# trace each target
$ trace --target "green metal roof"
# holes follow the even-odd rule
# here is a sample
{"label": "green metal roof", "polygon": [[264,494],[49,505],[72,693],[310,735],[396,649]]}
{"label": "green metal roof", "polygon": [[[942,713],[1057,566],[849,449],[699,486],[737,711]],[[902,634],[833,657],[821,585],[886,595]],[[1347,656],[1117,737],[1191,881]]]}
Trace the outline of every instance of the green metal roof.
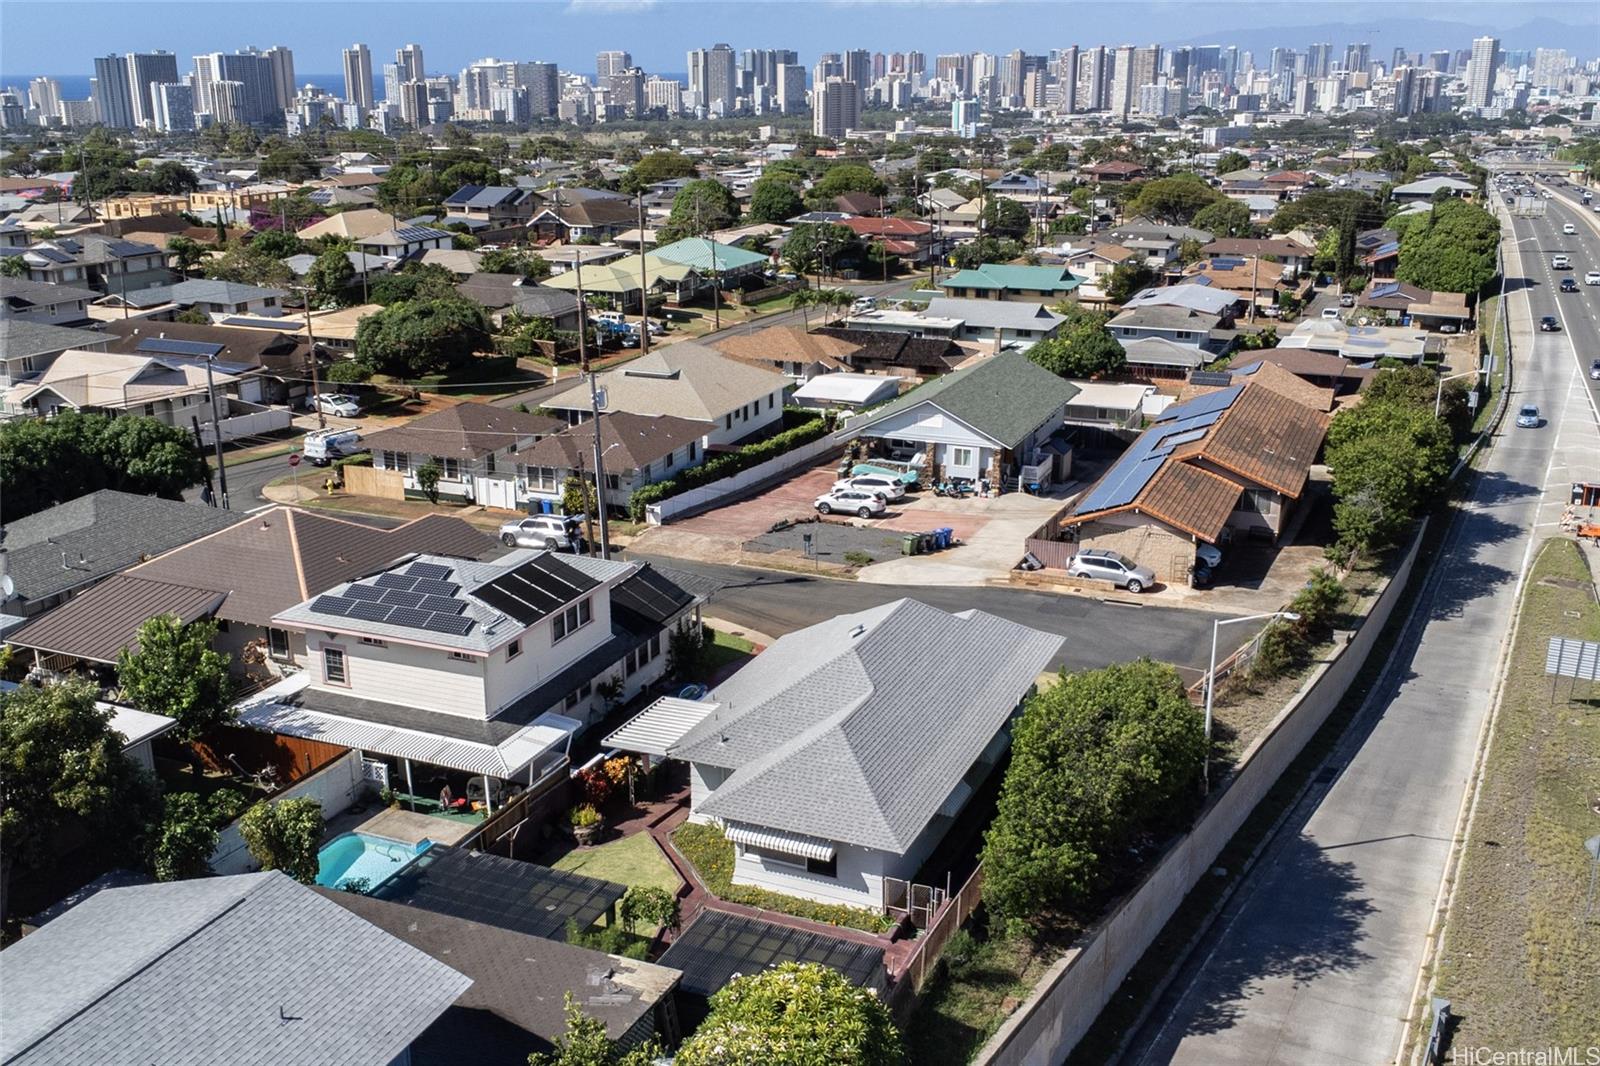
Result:
{"label": "green metal roof", "polygon": [[1082,280],[1072,275],[1063,267],[999,264],[985,263],[976,268],[959,271],[939,282],[942,286],[981,289],[995,289],[1055,292],[1071,292],[1082,284]]}
{"label": "green metal roof", "polygon": [[713,268],[713,247],[715,250],[715,270],[722,271],[768,262],[767,256],[734,246],[712,241],[706,238],[687,238],[653,250],[653,255],[664,261],[688,266],[702,273],[709,273]]}
{"label": "green metal roof", "polygon": [[1055,410],[1078,395],[1079,388],[1035,364],[1021,351],[1006,351],[923,384],[879,410],[875,418],[859,427],[863,430],[927,401],[1006,447],[1013,447],[1051,416]]}

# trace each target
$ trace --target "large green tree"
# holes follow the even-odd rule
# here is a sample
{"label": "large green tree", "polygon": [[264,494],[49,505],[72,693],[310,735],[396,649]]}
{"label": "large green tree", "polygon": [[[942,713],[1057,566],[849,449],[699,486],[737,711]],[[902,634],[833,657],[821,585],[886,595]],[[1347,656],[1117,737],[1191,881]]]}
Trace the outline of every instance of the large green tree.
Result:
{"label": "large green tree", "polygon": [[1160,222],[1172,224],[1190,224],[1199,211],[1226,197],[1197,174],[1184,173],[1169,177],[1156,179],[1139,186],[1133,198],[1124,208],[1127,216],[1144,216]]}
{"label": "large green tree", "polygon": [[782,248],[782,259],[791,271],[801,274],[821,272],[825,266],[836,263],[842,254],[855,246],[855,235],[847,226],[825,223],[804,223],[792,227]]}
{"label": "large green tree", "polygon": [[731,190],[720,182],[710,179],[700,179],[687,184],[676,194],[668,220],[659,229],[658,240],[665,244],[687,237],[702,235],[734,225],[740,218],[739,205]]}
{"label": "large green tree", "polygon": [[150,835],[148,863],[157,880],[168,881],[202,877],[211,873],[210,860],[220,841],[221,830],[243,809],[244,799],[239,793],[230,789],[222,789],[208,797],[188,791],[165,795],[161,819]]}
{"label": "large green tree", "polygon": [[752,222],[780,223],[805,212],[804,201],[793,185],[786,180],[764,177],[754,184],[751,191],[749,217]]}
{"label": "large green tree", "polygon": [[1219,156],[1215,169],[1218,175],[1223,175],[1249,169],[1251,160],[1245,155],[1237,151],[1226,151]]}
{"label": "large green tree", "polygon": [[488,349],[490,341],[488,325],[482,307],[453,295],[449,298],[418,299],[396,303],[362,319],[357,327],[355,342],[357,359],[375,372],[409,376],[420,376],[438,370],[464,365],[478,352]]}
{"label": "large green tree", "polygon": [[1141,290],[1153,283],[1154,275],[1150,269],[1142,264],[1126,261],[1117,265],[1106,278],[1103,288],[1106,297],[1112,302],[1118,304],[1124,303]]}
{"label": "large green tree", "polygon": [[1125,351],[1120,343],[1105,326],[1110,317],[1103,313],[1085,309],[1071,301],[1057,307],[1057,312],[1068,314],[1068,321],[1063,323],[1056,337],[1037,341],[1027,352],[1030,360],[1057,375],[1068,378],[1085,378],[1116,372],[1126,365]]}
{"label": "large green tree", "polygon": [[310,267],[305,280],[322,301],[342,299],[355,279],[356,271],[346,252],[338,249],[330,249],[319,254]]}
{"label": "large green tree", "polygon": [[413,262],[394,273],[382,275],[371,282],[368,295],[372,302],[387,306],[405,301],[456,298],[456,278],[449,270],[437,264],[421,264]]}
{"label": "large green tree", "polygon": [[1014,731],[1012,759],[1003,781],[996,818],[986,833],[983,853],[985,901],[999,918],[1027,922],[1042,920],[1085,903],[1105,882],[1104,859],[1126,847],[1137,834],[1170,827],[1184,819],[1198,800],[1196,785],[1205,752],[1203,724],[1174,668],[1145,659],[1065,676],[1028,700]]}
{"label": "large green tree", "polygon": [[650,1066],[665,1055],[660,1046],[652,1040],[623,1052],[609,1039],[605,1023],[584,1013],[570,991],[564,995],[565,1034],[554,1041],[554,1050],[549,1053],[532,1052],[528,1060],[529,1066]]}
{"label": "large green tree", "polygon": [[153,782],[123,755],[124,739],[110,728],[111,712],[97,706],[97,687],[85,681],[70,681],[44,687],[24,686],[0,695],[0,840],[0,920],[6,916],[11,900],[10,887],[15,876],[34,876],[47,869],[52,859],[51,842],[59,830],[75,819],[88,827],[99,843],[100,857],[107,866],[142,851],[145,827],[156,818],[160,803]]}
{"label": "large green tree", "polygon": [[831,205],[834,198],[845,193],[860,192],[882,197],[888,190],[887,184],[871,167],[857,163],[847,163],[841,162],[829,167],[816,182],[810,192],[809,201],[820,206]]}
{"label": "large green tree", "polygon": [[656,151],[642,156],[629,170],[622,180],[622,191],[632,194],[657,183],[685,177],[693,177],[696,173],[696,167],[693,160],[679,152],[671,151]]}
{"label": "large green tree", "polygon": [[1227,197],[1207,205],[1196,212],[1190,223],[1196,228],[1211,233],[1218,238],[1228,237],[1235,238],[1251,236],[1253,231],[1249,208],[1242,202]]}
{"label": "large green tree", "polygon": [[139,626],[136,652],[124,647],[118,657],[118,678],[128,702],[139,709],[178,720],[173,732],[179,739],[192,740],[214,726],[233,720],[230,701],[234,687],[229,673],[230,657],[213,647],[218,629],[216,621],[204,619],[185,624],[175,614],[152,616]]}
{"label": "large green tree", "polygon": [[536,253],[524,249],[512,247],[493,249],[484,252],[480,261],[480,270],[484,273],[516,274],[531,280],[537,280],[550,276],[552,269],[548,261]]}
{"label": "large green tree", "polygon": [[48,419],[15,419],[0,423],[0,484],[9,521],[103,488],[178,500],[183,490],[206,480],[206,464],[189,432],[165,425],[154,418],[134,415],[112,418],[102,415],[65,412]]}
{"label": "large green tree", "polygon": [[323,830],[322,807],[316,799],[294,798],[275,801],[260,801],[246,811],[239,823],[240,832],[251,855],[263,870],[281,870],[303,884],[313,884],[319,870],[318,846]]}
{"label": "large green tree", "polygon": [[1435,203],[1427,217],[1410,223],[1402,240],[1397,279],[1432,290],[1476,295],[1496,276],[1496,252],[1500,236],[1500,225],[1493,215],[1475,204],[1455,198]]}
{"label": "large green tree", "polygon": [[679,1050],[674,1062],[679,1066],[837,1066],[896,1066],[906,1061],[902,1039],[885,1004],[870,991],[856,987],[840,973],[819,963],[789,963],[735,978],[711,997],[709,1015]]}
{"label": "large green tree", "polygon": [[1026,208],[1015,200],[1008,197],[990,197],[982,212],[982,231],[997,238],[1008,240],[1017,240],[1027,236],[1032,226],[1032,221]]}

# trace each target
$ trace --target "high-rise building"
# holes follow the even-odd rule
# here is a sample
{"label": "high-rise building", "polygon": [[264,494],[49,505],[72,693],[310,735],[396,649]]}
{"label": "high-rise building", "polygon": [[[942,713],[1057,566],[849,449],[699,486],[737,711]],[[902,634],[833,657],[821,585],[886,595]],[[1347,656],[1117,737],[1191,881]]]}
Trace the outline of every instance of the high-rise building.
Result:
{"label": "high-rise building", "polygon": [[[424,126],[430,123],[429,112],[430,99],[426,81],[408,81],[400,85],[400,119],[414,128]],[[484,100],[485,107],[490,101]]]}
{"label": "high-rise building", "polygon": [[796,63],[780,63],[777,69],[777,107],[782,114],[788,115],[804,113],[806,107],[806,72],[804,67]]}
{"label": "high-rise building", "polygon": [[952,90],[958,95],[972,91],[970,77],[970,57],[965,54],[945,54],[935,57],[935,76],[948,91]]}
{"label": "high-rise building", "polygon": [[1417,80],[1417,70],[1409,66],[1399,66],[1394,69],[1391,77],[1393,96],[1392,111],[1398,117],[1410,116],[1414,112]]}
{"label": "high-rise building", "polygon": [[610,50],[597,53],[596,60],[596,84],[602,86],[609,85],[611,77],[635,66],[630,52],[619,50]]}
{"label": "high-rise building", "polygon": [[188,132],[195,130],[195,115],[193,90],[191,85],[183,83],[165,83],[154,86],[152,94],[154,128],[161,132]]}
{"label": "high-rise building", "polygon": [[735,110],[739,84],[735,51],[726,43],[717,43],[706,53],[704,102],[709,109],[718,114],[730,114]]}
{"label": "high-rise building", "polygon": [[1311,78],[1321,78],[1326,76],[1332,71],[1332,42],[1312,43],[1307,50],[1307,75]]}
{"label": "high-rise building", "polygon": [[856,128],[859,124],[861,92],[859,87],[853,82],[841,77],[832,77],[814,87],[813,100],[813,133],[820,138],[841,139],[848,130]]}
{"label": "high-rise building", "polygon": [[263,53],[269,61],[271,67],[275,106],[278,110],[285,110],[291,107],[297,94],[297,89],[293,53],[287,46],[278,45],[268,49]]}
{"label": "high-rise building", "polygon": [[1370,65],[1370,44],[1366,43],[1354,44],[1347,45],[1342,69],[1352,73],[1365,72]]}
{"label": "high-rise building", "polygon": [[1133,68],[1132,77],[1135,90],[1143,85],[1157,83],[1160,79],[1162,49],[1157,44],[1133,49]]}
{"label": "high-rise building", "polygon": [[1113,67],[1110,75],[1109,110],[1118,118],[1126,119],[1136,107],[1139,83],[1135,81],[1135,46],[1127,45],[1116,47],[1112,57]]}
{"label": "high-rise building", "polygon": [[[221,81],[237,82],[239,97],[235,103],[230,97],[227,122],[256,125],[275,124],[283,121],[283,109],[277,106],[274,80],[273,61],[259,50],[251,49],[243,52],[228,53],[216,52],[204,57],[196,57],[196,74],[193,80],[196,107],[212,114],[217,122],[223,122],[221,109],[216,105],[210,87]],[[175,73],[168,81],[177,81]]]}
{"label": "high-rise building", "polygon": [[1532,85],[1537,88],[1559,88],[1571,66],[1568,53],[1563,49],[1538,48],[1535,53],[1532,76]]}
{"label": "high-rise building", "polygon": [[211,83],[210,90],[211,113],[213,121],[218,124],[235,125],[245,125],[244,110],[244,85],[237,81],[219,78]]}
{"label": "high-rise building", "polygon": [[1490,35],[1474,39],[1466,74],[1467,88],[1464,106],[1470,109],[1480,109],[1489,107],[1492,101],[1500,56],[1498,39]]}
{"label": "high-rise building", "polygon": [[150,53],[129,53],[125,58],[128,72],[130,101],[132,109],[132,119],[134,127],[148,127],[154,122],[151,85],[178,82],[176,59],[172,53],[164,51]]}
{"label": "high-rise building", "polygon": [[845,52],[843,56],[843,77],[857,86],[860,96],[864,97],[873,80],[872,71],[872,57],[870,51],[857,49]]}
{"label": "high-rise building", "polygon": [[609,78],[612,105],[621,107],[624,116],[631,118],[640,118],[646,113],[645,78],[644,71],[637,67],[631,67],[612,73]]}
{"label": "high-rise building", "polygon": [[553,117],[557,113],[560,97],[558,69],[554,62],[516,62],[514,75],[517,85],[528,90],[528,112],[531,118]]}
{"label": "high-rise building", "polygon": [[1391,73],[1404,66],[1412,66],[1409,54],[1403,47],[1397,47],[1392,50],[1391,60],[1389,69]]}
{"label": "high-rise building", "polygon": [[1168,79],[1182,86],[1188,86],[1190,78],[1192,49],[1185,47],[1180,47],[1171,50],[1168,54],[1166,63]]}
{"label": "high-rise building", "polygon": [[399,85],[409,81],[421,81],[426,80],[423,49],[419,44],[409,43],[398,49],[395,54],[395,64]]}
{"label": "high-rise building", "polygon": [[367,45],[358,43],[342,51],[346,101],[358,107],[364,112],[374,106],[371,55]]}
{"label": "high-rise building", "polygon": [[951,132],[959,136],[970,137],[975,135],[975,128],[980,116],[980,106],[976,100],[968,99],[956,99],[951,102]]}
{"label": "high-rise building", "polygon": [[132,129],[135,124],[130,90],[129,65],[125,56],[113,54],[94,59],[95,81],[93,97],[100,122],[108,127],[118,129]]}
{"label": "high-rise building", "polygon": [[29,82],[29,94],[30,106],[41,113],[41,121],[46,117],[52,118],[58,117],[61,101],[61,92],[59,83],[56,79],[47,77],[36,77]]}
{"label": "high-rise building", "polygon": [[686,57],[688,85],[688,91],[697,106],[704,106],[706,102],[706,87],[708,79],[708,51],[704,49],[693,49],[688,52]]}
{"label": "high-rise building", "polygon": [[1437,50],[1429,53],[1427,64],[1430,69],[1438,73],[1446,73],[1450,70],[1451,54],[1450,50]]}
{"label": "high-rise building", "polygon": [[1077,107],[1080,58],[1080,51],[1078,45],[1072,45],[1063,51],[1058,61],[1057,78],[1061,93],[1060,98],[1059,111],[1064,114],[1074,114],[1078,111]]}
{"label": "high-rise building", "polygon": [[63,100],[59,102],[57,113],[63,125],[69,128],[79,128],[93,125],[99,119],[93,98],[84,100]]}
{"label": "high-rise building", "polygon": [[683,86],[678,80],[653,75],[645,81],[646,104],[651,111],[663,113],[669,117],[678,116],[682,111],[682,98]]}

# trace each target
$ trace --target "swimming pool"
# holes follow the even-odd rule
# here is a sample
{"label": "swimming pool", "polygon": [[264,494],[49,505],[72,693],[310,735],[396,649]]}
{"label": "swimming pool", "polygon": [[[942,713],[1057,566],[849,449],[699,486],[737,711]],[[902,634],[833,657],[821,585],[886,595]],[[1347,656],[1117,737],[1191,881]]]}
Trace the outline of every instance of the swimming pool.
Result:
{"label": "swimming pool", "polygon": [[348,832],[331,840],[319,850],[319,870],[315,883],[328,887],[341,888],[351,881],[365,881],[367,889],[374,887],[391,877],[412,860],[432,846],[432,841],[424,840],[413,846],[359,832]]}

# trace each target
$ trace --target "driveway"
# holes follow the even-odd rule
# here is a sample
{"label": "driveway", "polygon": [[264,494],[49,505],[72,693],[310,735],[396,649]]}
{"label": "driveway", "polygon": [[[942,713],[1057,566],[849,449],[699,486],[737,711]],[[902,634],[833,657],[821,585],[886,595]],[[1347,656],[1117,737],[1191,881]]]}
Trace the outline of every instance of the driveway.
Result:
{"label": "driveway", "polygon": [[892,558],[865,568],[857,574],[860,581],[880,584],[973,586],[1008,580],[1010,571],[1024,555],[1026,538],[1085,487],[1076,481],[1046,496],[1012,493],[988,499],[969,498],[960,500],[940,498],[929,492],[904,505],[881,523],[892,528],[915,532],[947,525],[963,543],[956,547],[930,555]]}
{"label": "driveway", "polygon": [[698,534],[742,543],[767,532],[780,521],[814,517],[813,501],[828,490],[837,478],[837,465],[831,462],[791,478],[753,496],[671,524],[673,532]]}

